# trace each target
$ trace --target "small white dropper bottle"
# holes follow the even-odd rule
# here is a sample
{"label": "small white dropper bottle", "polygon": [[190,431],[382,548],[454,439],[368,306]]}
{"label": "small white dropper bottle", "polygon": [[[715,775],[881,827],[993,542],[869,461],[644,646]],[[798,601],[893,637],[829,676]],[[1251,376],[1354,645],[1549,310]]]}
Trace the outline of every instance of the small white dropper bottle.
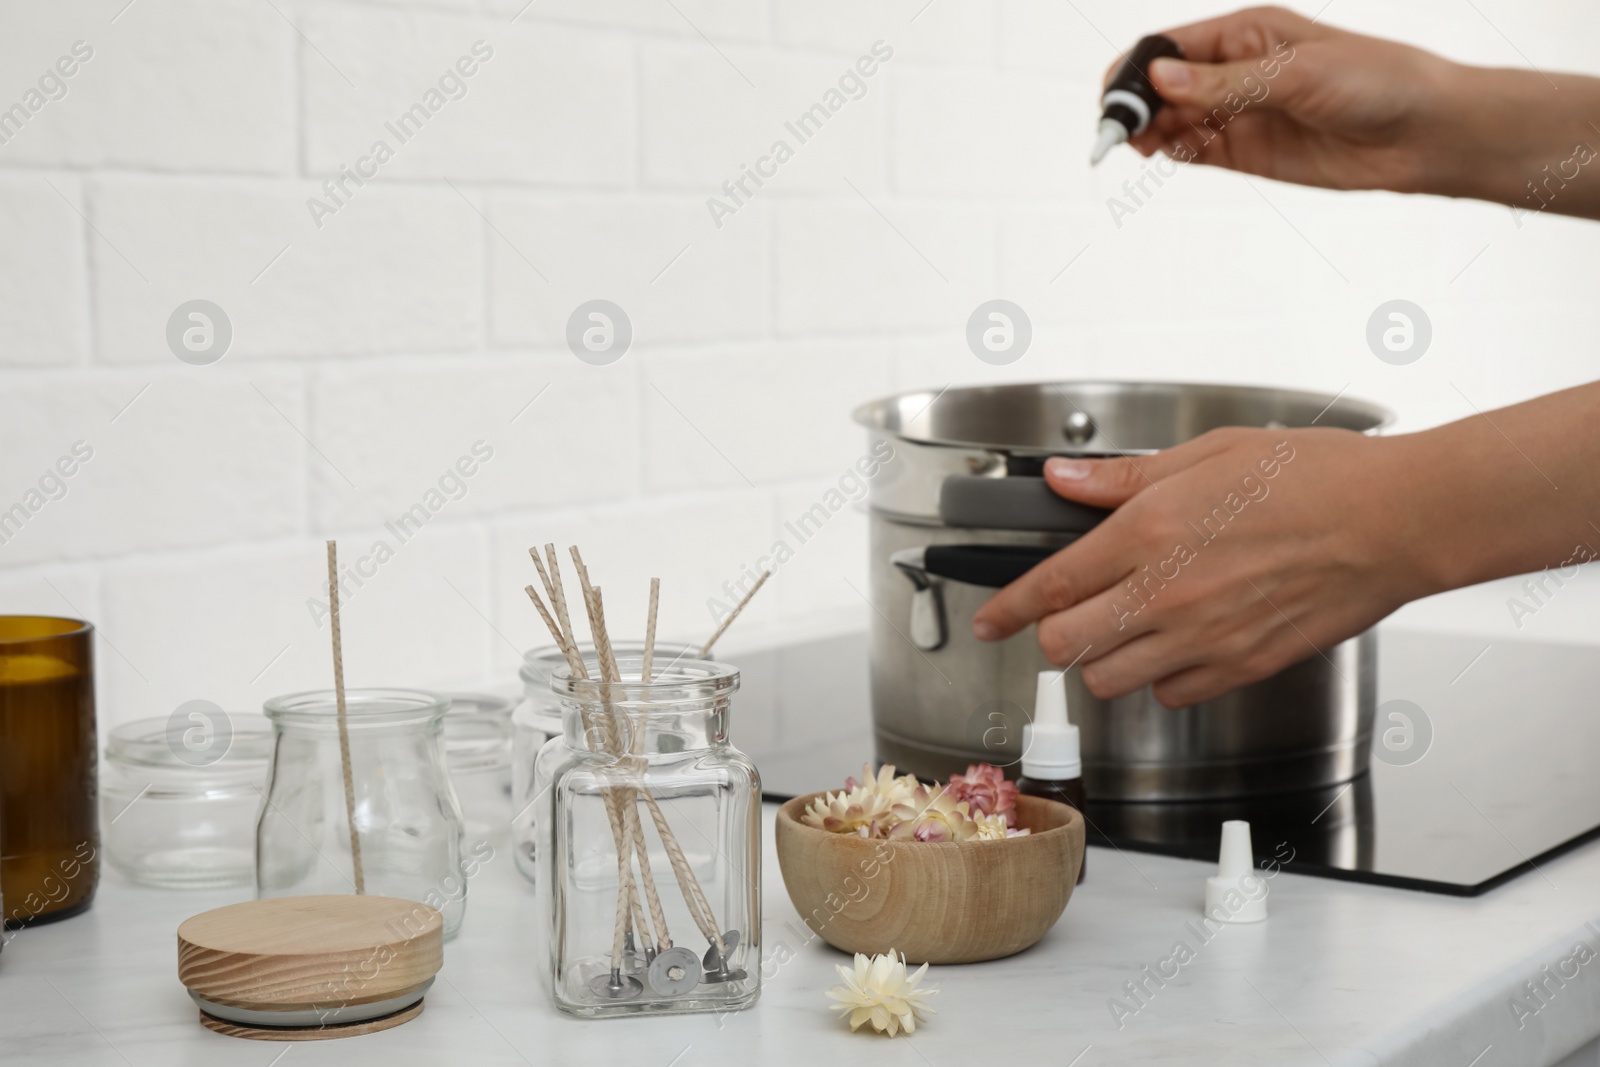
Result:
{"label": "small white dropper bottle", "polygon": [[[1023,727],[1022,777],[1016,782],[1020,793],[1064,803],[1082,812],[1084,797],[1079,729],[1069,722],[1064,670],[1039,671],[1036,683],[1036,697],[1033,721]],[[1080,866],[1077,882],[1081,884],[1084,878],[1084,868]]]}

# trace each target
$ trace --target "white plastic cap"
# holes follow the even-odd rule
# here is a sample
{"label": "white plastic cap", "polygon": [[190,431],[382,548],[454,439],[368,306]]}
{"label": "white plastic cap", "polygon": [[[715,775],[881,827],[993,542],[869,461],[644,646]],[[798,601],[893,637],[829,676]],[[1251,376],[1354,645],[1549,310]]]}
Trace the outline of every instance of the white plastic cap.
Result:
{"label": "white plastic cap", "polygon": [[1218,873],[1206,880],[1204,915],[1219,922],[1251,923],[1267,919],[1266,897],[1268,889],[1266,881],[1255,871],[1249,823],[1240,819],[1223,822]]}
{"label": "white plastic cap", "polygon": [[1036,698],[1033,721],[1023,727],[1022,775],[1037,780],[1063,781],[1080,778],[1082,774],[1079,729],[1069,722],[1065,686],[1065,671],[1049,670],[1039,672],[1036,685]]}
{"label": "white plastic cap", "polygon": [[1097,138],[1090,155],[1091,166],[1098,165],[1111,149],[1129,140],[1129,131],[1115,120],[1107,118],[1101,120],[1097,130]]}

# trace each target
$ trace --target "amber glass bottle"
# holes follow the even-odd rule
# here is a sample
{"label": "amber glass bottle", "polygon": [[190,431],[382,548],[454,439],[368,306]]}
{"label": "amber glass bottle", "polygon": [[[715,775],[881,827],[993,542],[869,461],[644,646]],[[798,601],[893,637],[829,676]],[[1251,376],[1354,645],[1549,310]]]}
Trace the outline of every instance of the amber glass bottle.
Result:
{"label": "amber glass bottle", "polygon": [[92,659],[92,626],[78,620],[33,616],[0,616],[0,908],[7,928],[71,916],[89,908],[98,882],[97,751]]}
{"label": "amber glass bottle", "polygon": [[[1025,795],[1052,800],[1066,804],[1081,812],[1084,804],[1084,792],[1081,776],[1066,780],[1037,779],[1024,775],[1017,780],[1019,792]],[[1082,884],[1085,876],[1087,852],[1081,864],[1076,880],[1077,884]]]}

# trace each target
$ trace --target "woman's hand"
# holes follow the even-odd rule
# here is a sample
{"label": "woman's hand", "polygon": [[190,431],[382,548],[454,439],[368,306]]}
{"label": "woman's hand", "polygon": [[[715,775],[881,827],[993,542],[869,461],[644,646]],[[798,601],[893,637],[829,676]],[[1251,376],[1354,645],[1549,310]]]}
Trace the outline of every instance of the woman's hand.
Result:
{"label": "woman's hand", "polygon": [[1582,564],[1600,560],[1600,432],[1595,431],[1600,383],[1591,383],[1413,434],[1384,438],[1331,429],[1223,429],[1150,456],[1107,460],[1049,460],[1045,477],[1058,495],[1115,510],[1101,524],[996,594],[974,617],[974,633],[980,640],[999,640],[1038,622],[1038,640],[1051,663],[1082,666],[1083,681],[1096,696],[1110,699],[1154,682],[1156,699],[1170,708],[1200,702],[1268,675],[1364,630],[1411,599],[1509,575],[1545,570],[1539,589],[1572,579]]}
{"label": "woman's hand", "polygon": [[[1342,189],[1378,189],[1474,197],[1534,210],[1547,200],[1550,211],[1600,218],[1600,182],[1574,153],[1579,144],[1600,144],[1587,120],[1600,111],[1600,80],[1581,76],[1467,67],[1414,47],[1329,27],[1280,8],[1255,8],[1162,32],[1180,44],[1187,60],[1159,59],[1151,65],[1150,80],[1168,104],[1130,144],[1146,156],[1160,150],[1184,162],[1200,162],[1299,184]],[[1529,184],[1545,180],[1545,166],[1562,175],[1557,196]]]}
{"label": "woman's hand", "polygon": [[1207,163],[1290,182],[1344,189],[1361,188],[1414,189],[1420,182],[1422,125],[1448,91],[1450,64],[1417,48],[1330,28],[1278,7],[1248,10],[1163,32],[1181,45],[1187,61],[1163,59],[1151,64],[1150,79],[1169,105],[1130,143],[1147,156],[1160,149],[1181,160]]}
{"label": "woman's hand", "polygon": [[1007,637],[1037,620],[1039,643],[1052,664],[1079,664],[1085,685],[1100,698],[1114,698],[1154,682],[1156,699],[1170,708],[1203,701],[1268,675],[1366,629],[1406,601],[1433,591],[1408,569],[1387,515],[1403,514],[1402,487],[1390,441],[1332,429],[1267,430],[1226,428],[1149,457],[1096,461],[1050,459],[1046,480],[1057,493],[1072,500],[1116,509],[1102,524],[997,594],[975,615],[973,632],[984,641]]}

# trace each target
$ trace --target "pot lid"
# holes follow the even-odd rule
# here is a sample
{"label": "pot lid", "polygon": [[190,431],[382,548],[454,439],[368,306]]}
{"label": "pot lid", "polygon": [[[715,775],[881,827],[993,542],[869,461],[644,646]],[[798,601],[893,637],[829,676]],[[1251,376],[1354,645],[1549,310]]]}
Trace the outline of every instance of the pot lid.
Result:
{"label": "pot lid", "polygon": [[1333,427],[1371,434],[1393,421],[1393,413],[1380,405],[1338,394],[1269,387],[1199,383],[1062,381],[912,391],[870,402],[855,410],[854,420],[871,430],[916,443],[1016,453],[1143,453],[1171,447],[1219,427]]}

